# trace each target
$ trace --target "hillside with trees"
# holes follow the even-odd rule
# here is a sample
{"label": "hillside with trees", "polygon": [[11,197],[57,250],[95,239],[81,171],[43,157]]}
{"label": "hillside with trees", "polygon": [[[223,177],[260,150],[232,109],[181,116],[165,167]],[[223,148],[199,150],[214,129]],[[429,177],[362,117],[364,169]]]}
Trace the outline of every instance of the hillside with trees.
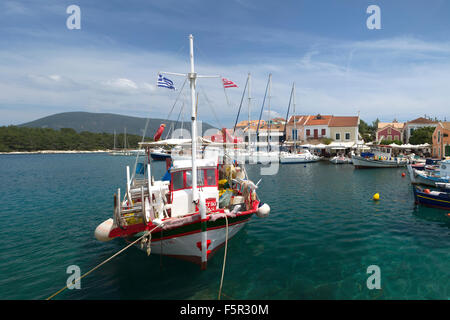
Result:
{"label": "hillside with trees", "polygon": [[[8,152],[19,151],[24,152],[28,151],[51,150],[98,150],[113,149],[114,145],[114,135],[107,133],[95,133],[84,131],[79,133],[70,128],[63,128],[59,130],[47,128],[33,128],[13,126],[8,126],[4,127],[0,127],[0,152]],[[143,138],[138,135],[127,134],[127,146],[132,149],[137,148],[139,143]],[[116,148],[123,148],[124,134],[118,134],[116,137]],[[152,139],[146,138],[146,142]]]}

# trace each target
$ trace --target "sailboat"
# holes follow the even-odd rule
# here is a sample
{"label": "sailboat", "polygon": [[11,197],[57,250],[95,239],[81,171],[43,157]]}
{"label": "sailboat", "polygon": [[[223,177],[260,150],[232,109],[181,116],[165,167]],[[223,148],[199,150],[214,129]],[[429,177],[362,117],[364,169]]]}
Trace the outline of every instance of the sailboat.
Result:
{"label": "sailboat", "polygon": [[[264,107],[266,96],[268,92],[268,124],[266,134],[267,132],[267,146],[261,146],[262,143],[256,143],[258,150],[250,153],[249,158],[249,163],[253,163],[266,164],[275,162],[279,162],[279,152],[272,151],[271,138],[271,130],[270,132],[271,126],[270,112],[271,90],[271,84],[272,74],[269,74],[268,82],[266,87],[266,91],[261,109],[260,116],[256,133],[257,140],[260,140],[257,138],[262,136],[259,132],[260,126],[260,122]],[[260,148],[262,147],[262,151]]]}
{"label": "sailboat", "polygon": [[114,129],[114,147],[112,152],[109,152],[110,155],[118,155],[127,156],[136,155],[141,150],[131,150],[127,148],[127,141],[126,132],[126,128],[124,128],[124,144],[123,149],[120,150],[116,149],[116,132]]}
{"label": "sailboat", "polygon": [[154,142],[143,142],[139,144],[146,150],[145,162],[136,167],[136,171],[144,175],[140,179],[135,172],[130,178],[130,168],[126,166],[126,188],[122,199],[120,187],[114,197],[114,206],[113,217],[100,224],[95,231],[95,237],[100,241],[107,241],[117,238],[122,238],[131,243],[136,241],[136,245],[148,254],[155,253],[180,258],[200,264],[202,269],[206,269],[207,263],[218,249],[244,227],[254,214],[260,217],[266,217],[270,212],[270,206],[261,202],[256,192],[259,186],[249,179],[244,165],[239,165],[225,156],[221,160],[215,152],[202,152],[203,158],[196,157],[198,144],[203,143],[197,132],[196,80],[205,76],[196,75],[194,68],[194,57],[193,36],[190,34],[190,72],[186,74],[164,73],[186,76],[190,82],[191,102],[191,132],[190,147],[192,151],[190,160],[173,160],[162,180],[155,180],[152,174],[150,150],[155,144]]}
{"label": "sailboat", "polygon": [[315,162],[320,160],[320,157],[317,156],[310,153],[309,150],[303,149],[297,152],[297,134],[295,113],[295,83],[293,83],[287,111],[285,129],[285,137],[287,128],[288,118],[291,101],[293,102],[293,114],[294,130],[295,134],[293,134],[294,142],[294,147],[293,152],[285,152],[287,151],[280,152],[279,159],[280,163],[284,164],[303,163]]}

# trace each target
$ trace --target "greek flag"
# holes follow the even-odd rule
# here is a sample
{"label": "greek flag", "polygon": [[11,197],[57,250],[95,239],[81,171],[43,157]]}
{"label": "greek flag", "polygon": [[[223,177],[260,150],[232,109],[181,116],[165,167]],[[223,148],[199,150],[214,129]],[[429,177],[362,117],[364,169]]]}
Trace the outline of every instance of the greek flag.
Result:
{"label": "greek flag", "polygon": [[175,88],[172,81],[169,79],[165,77],[163,77],[160,73],[158,76],[158,87],[161,87],[175,90]]}

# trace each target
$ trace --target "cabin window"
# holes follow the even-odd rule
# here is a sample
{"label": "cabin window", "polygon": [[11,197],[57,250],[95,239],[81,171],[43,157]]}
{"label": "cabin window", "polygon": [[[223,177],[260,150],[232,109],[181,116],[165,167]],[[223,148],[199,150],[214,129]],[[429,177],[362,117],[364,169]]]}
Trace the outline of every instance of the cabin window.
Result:
{"label": "cabin window", "polygon": [[173,190],[177,190],[185,188],[184,187],[184,182],[183,171],[178,171],[173,173],[172,174],[172,185]]}
{"label": "cabin window", "polygon": [[[202,169],[197,169],[197,186],[203,186],[204,184],[204,173]],[[191,188],[192,186],[192,170],[186,170],[186,188]]]}
{"label": "cabin window", "polygon": [[206,169],[206,185],[211,186],[215,186],[217,184],[216,181],[216,173],[214,169]]}

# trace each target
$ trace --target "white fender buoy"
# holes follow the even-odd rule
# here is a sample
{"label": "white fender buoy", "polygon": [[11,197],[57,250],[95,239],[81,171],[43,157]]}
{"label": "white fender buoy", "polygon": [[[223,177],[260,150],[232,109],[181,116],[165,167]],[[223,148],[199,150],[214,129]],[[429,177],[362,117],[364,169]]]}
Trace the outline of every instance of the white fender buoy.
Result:
{"label": "white fender buoy", "polygon": [[94,235],[95,233],[95,238],[100,241],[105,242],[112,240],[113,239],[109,237],[110,231],[112,230],[113,226],[113,219],[110,218],[106,220],[99,225],[97,227],[95,230]]}
{"label": "white fender buoy", "polygon": [[270,206],[268,204],[264,203],[263,204],[259,206],[256,212],[256,215],[261,218],[264,218],[268,216],[270,212]]}

